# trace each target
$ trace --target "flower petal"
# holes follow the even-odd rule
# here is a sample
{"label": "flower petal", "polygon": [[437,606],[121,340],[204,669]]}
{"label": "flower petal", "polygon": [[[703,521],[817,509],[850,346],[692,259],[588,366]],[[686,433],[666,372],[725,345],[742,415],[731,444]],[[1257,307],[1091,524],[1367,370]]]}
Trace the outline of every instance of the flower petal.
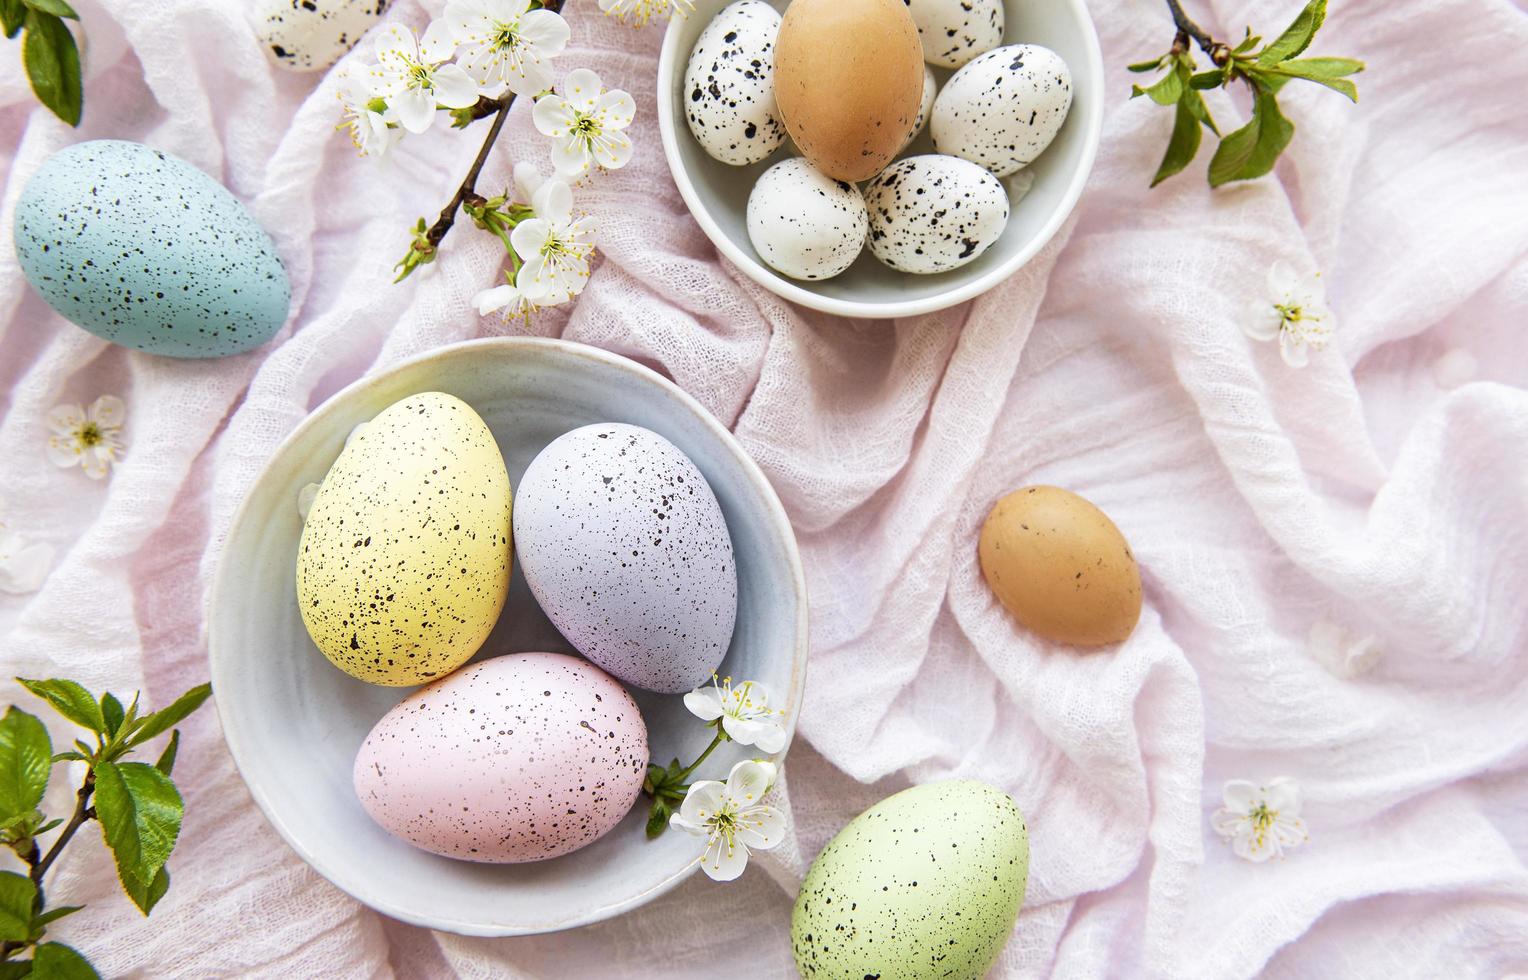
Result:
{"label": "flower petal", "polygon": [[477,102],[479,94],[479,84],[459,65],[449,64],[441,66],[435,70],[435,98],[438,103],[452,109],[460,109],[472,106]]}
{"label": "flower petal", "polygon": [[583,141],[575,137],[568,137],[553,144],[551,156],[557,176],[566,180],[575,180],[589,170],[591,165],[591,157]]}
{"label": "flower petal", "polygon": [[[523,262],[541,261],[540,250],[551,234],[551,223],[543,217],[524,219],[511,232],[510,239],[512,247]],[[522,291],[526,290],[518,278],[516,284]],[[524,266],[520,274],[524,275]]]}
{"label": "flower petal", "polygon": [[770,850],[783,841],[787,830],[787,821],[782,811],[772,806],[756,806],[744,810],[738,815],[739,839],[751,850]]}
{"label": "flower petal", "polygon": [[1267,278],[1267,287],[1270,299],[1276,304],[1285,304],[1290,298],[1298,282],[1298,278],[1292,266],[1281,259],[1275,261],[1270,267]]}
{"label": "flower petal", "polygon": [[602,94],[595,103],[594,111],[602,126],[608,130],[618,130],[627,128],[634,119],[636,108],[633,97],[627,92],[622,90],[612,90]]}
{"label": "flower petal", "polygon": [[59,435],[72,436],[73,432],[83,425],[86,420],[85,410],[79,405],[71,403],[57,405],[47,413],[47,421],[51,430]]}
{"label": "flower petal", "polygon": [[411,88],[400,92],[390,98],[390,105],[398,114],[401,125],[411,133],[418,134],[427,131],[433,124],[436,112],[435,100],[426,92],[417,88]]}
{"label": "flower petal", "polygon": [[560,139],[571,131],[576,121],[566,100],[554,93],[536,100],[532,112],[533,123],[538,131],[545,135]]}
{"label": "flower petal", "polygon": [[1272,341],[1279,335],[1284,323],[1283,317],[1269,300],[1257,299],[1249,302],[1243,323],[1243,331],[1251,339],[1262,342]]}
{"label": "flower petal", "polygon": [[706,825],[724,805],[726,788],[719,780],[703,780],[691,784],[677,814],[687,822],[696,825]]}
{"label": "flower petal", "polygon": [[545,220],[553,226],[566,224],[571,216],[572,202],[571,188],[565,180],[549,179],[536,192],[532,205],[537,217]]}
{"label": "flower petal", "polygon": [[385,62],[391,59],[404,59],[411,58],[418,52],[418,43],[412,30],[405,25],[394,22],[384,25],[377,35],[374,50],[378,62]]}
{"label": "flower petal", "polygon": [[6,546],[7,553],[0,561],[0,591],[12,594],[23,594],[36,591],[44,582],[51,567],[55,551],[52,545],[41,543],[26,543],[14,535],[7,535],[10,539]]}
{"label": "flower petal", "polygon": [[712,721],[722,716],[723,712],[720,698],[714,688],[700,687],[684,695],[683,702],[687,710],[703,721]]}
{"label": "flower petal", "polygon": [[621,169],[633,156],[633,144],[630,138],[621,132],[610,132],[593,147],[593,154],[597,163],[608,170]]}
{"label": "flower petal", "polygon": [[122,399],[113,395],[103,395],[96,399],[89,409],[89,418],[103,428],[120,428],[125,421],[126,413],[125,405]]}
{"label": "flower petal", "polygon": [[741,875],[746,866],[749,854],[746,846],[739,840],[729,845],[723,837],[717,836],[712,838],[702,856],[701,868],[712,879],[718,881],[732,881]]}
{"label": "flower petal", "polygon": [[777,721],[759,721],[763,729],[755,739],[753,744],[761,751],[772,755],[781,751],[787,742],[787,734],[783,726]]}
{"label": "flower petal", "polygon": [[1284,330],[1279,337],[1280,352],[1286,364],[1292,368],[1304,368],[1309,362],[1309,352],[1303,336],[1293,330]]}
{"label": "flower petal", "polygon": [[745,808],[758,803],[773,783],[777,774],[777,767],[773,763],[751,760],[745,760],[736,764],[729,775],[726,786],[726,793],[738,805]]}
{"label": "flower petal", "polygon": [[68,468],[79,464],[82,460],[82,452],[72,437],[53,436],[48,439],[47,452],[49,460],[55,465],[62,468]]}
{"label": "flower petal", "polygon": [[442,18],[431,22],[419,42],[421,60],[426,64],[435,65],[447,61],[455,53],[456,43],[452,30],[448,22]]}
{"label": "flower petal", "polygon": [[1222,807],[1211,816],[1211,824],[1216,833],[1225,838],[1232,838],[1250,828],[1250,822],[1245,815]]}
{"label": "flower petal", "polygon": [[570,28],[566,20],[560,15],[551,11],[538,9],[527,13],[520,19],[520,35],[523,41],[535,46],[541,58],[548,59],[562,52],[570,37]]}
{"label": "flower petal", "polygon": [[1237,779],[1228,781],[1224,784],[1222,798],[1226,809],[1234,813],[1244,815],[1250,812],[1256,805],[1260,795],[1258,785],[1246,780]]}
{"label": "flower petal", "polygon": [[587,114],[591,113],[604,90],[602,82],[598,74],[591,69],[581,68],[568,73],[560,87],[560,92],[572,108],[579,112]]}
{"label": "flower petal", "polygon": [[1279,777],[1270,781],[1264,789],[1263,796],[1266,806],[1273,811],[1295,817],[1300,813],[1301,805],[1298,782],[1289,777]]}
{"label": "flower petal", "polygon": [[523,161],[515,164],[513,171],[513,180],[516,192],[516,200],[528,205],[544,179],[535,165]]}
{"label": "flower petal", "polygon": [[320,487],[319,483],[307,483],[300,489],[297,499],[297,509],[302,520],[306,522],[307,518]]}
{"label": "flower petal", "polygon": [[477,293],[473,298],[472,302],[480,315],[486,315],[510,305],[518,298],[518,290],[511,284],[506,283]]}

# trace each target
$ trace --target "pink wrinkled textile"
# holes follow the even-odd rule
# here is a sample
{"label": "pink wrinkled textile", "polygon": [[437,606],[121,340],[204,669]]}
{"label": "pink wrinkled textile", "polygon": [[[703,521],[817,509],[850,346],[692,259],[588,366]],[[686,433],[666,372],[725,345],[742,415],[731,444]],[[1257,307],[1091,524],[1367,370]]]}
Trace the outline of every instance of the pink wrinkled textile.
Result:
{"label": "pink wrinkled textile", "polygon": [[[564,934],[495,941],[441,935],[391,922],[352,901],[303,865],[259,815],[231,763],[210,710],[188,724],[177,773],[189,804],[169,895],[148,922],[120,895],[105,848],[88,832],[55,871],[53,900],[90,906],[54,930],[112,976],[760,977],[789,975],[790,900],[807,861],[853,814],[906,784],[956,776],[982,778],[1012,793],[1028,816],[1034,854],[1027,903],[995,976],[1498,976],[1528,969],[1528,342],[1528,13],[1515,2],[1336,0],[1313,52],[1365,58],[1360,106],[1303,82],[1284,90],[1297,137],[1272,178],[1211,193],[1202,156],[1186,174],[1148,192],[1171,113],[1130,100],[1125,64],[1164,50],[1173,32],[1156,0],[1090,0],[1108,68],[1109,105],[1099,160],[1074,221],[1032,263],[986,297],[944,313],[892,322],[850,322],[789,307],[722,262],[681,204],[661,154],[653,95],[661,26],[635,32],[575,0],[561,73],[585,64],[637,97],[634,161],[579,191],[578,204],[597,218],[602,261],[577,306],[540,317],[532,329],[624,353],[666,372],[731,427],[774,483],[797,529],[813,600],[810,684],[785,779],[795,836],[732,886],[696,878],[633,915]],[[498,277],[502,252],[491,238],[459,224],[436,267],[400,286],[388,283],[413,219],[439,210],[478,146],[483,130],[406,138],[389,167],[361,159],[335,130],[337,75],[287,75],[268,66],[245,20],[247,0],[87,0],[78,4],[89,37],[86,122],[76,133],[36,106],[20,74],[17,43],[0,43],[1,224],[9,229],[20,189],[49,153],[84,137],[134,138],[182,156],[229,185],[271,232],[292,275],[294,318],[269,346],[225,361],[175,362],[115,348],[62,321],[22,281],[7,233],[0,240],[0,522],[59,549],[55,569],[37,594],[0,597],[3,674],[61,675],[161,702],[207,676],[202,606],[230,516],[275,446],[310,410],[344,384],[441,344],[520,329],[474,313],[469,299]],[[1136,633],[1120,649],[1082,655],[1016,629],[981,582],[974,541],[987,508],[1002,492],[1033,481],[1060,484],[1091,498],[1117,521],[1141,561],[1147,605]],[[1225,779],[1285,776],[1302,783],[1310,843],[1266,866],[1240,862],[1208,826]],[[1333,345],[1298,372],[1239,328],[1274,259],[1322,277],[1338,322]],[[104,393],[126,398],[127,459],[102,483],[47,463],[45,411]],[[1298,2],[1191,0],[1195,15],[1219,36],[1282,28]],[[1306,642],[1317,622],[1375,638],[1383,653],[1372,671],[1344,680]],[[521,107],[484,173],[488,188],[506,182],[514,159],[549,160]],[[1447,389],[1436,380],[1438,359],[1459,349],[1475,355],[1474,379]],[[420,27],[442,0],[399,0],[390,16]],[[1224,127],[1246,111],[1219,91],[1209,101]]]}

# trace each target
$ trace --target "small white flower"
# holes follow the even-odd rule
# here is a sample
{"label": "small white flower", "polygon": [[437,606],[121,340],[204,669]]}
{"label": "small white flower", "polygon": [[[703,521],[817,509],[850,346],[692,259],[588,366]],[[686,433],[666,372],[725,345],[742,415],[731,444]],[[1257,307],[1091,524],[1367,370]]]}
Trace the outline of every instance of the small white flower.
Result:
{"label": "small white flower", "polygon": [[385,100],[375,94],[364,79],[350,75],[344,79],[338,94],[342,107],[342,120],[339,128],[349,128],[352,142],[363,156],[384,156],[402,136],[395,112],[387,105]]}
{"label": "small white flower", "polygon": [[719,680],[713,675],[713,685],[692,690],[682,698],[686,708],[707,723],[720,719],[722,728],[731,739],[743,745],[752,745],[769,754],[779,752],[786,743],[786,732],[780,720],[785,712],[769,709],[767,688],[757,682],[747,681],[734,689],[730,677]]}
{"label": "small white flower", "polygon": [[561,86],[561,94],[549,94],[536,101],[532,115],[537,130],[554,139],[552,157],[558,175],[571,179],[584,174],[595,164],[608,169],[619,169],[629,161],[633,152],[632,141],[623,131],[632,123],[635,113],[635,102],[628,92],[620,90],[605,91],[599,75],[589,69],[577,69],[567,75]]}
{"label": "small white flower", "polygon": [[533,95],[550,87],[552,59],[564,50],[570,35],[569,25],[558,13],[543,9],[529,10],[529,0],[453,0],[445,6],[444,17],[460,49],[457,62],[488,91],[502,86],[518,95]]}
{"label": "small white flower", "polygon": [[1379,660],[1383,652],[1376,637],[1369,634],[1359,635],[1329,620],[1322,619],[1314,623],[1310,629],[1308,641],[1310,651],[1316,660],[1332,674],[1342,679],[1352,679],[1370,670]]}
{"label": "small white flower", "polygon": [[120,458],[126,447],[120,436],[126,411],[123,401],[116,396],[106,395],[98,398],[87,411],[76,404],[61,404],[48,413],[48,422],[52,431],[48,443],[48,455],[54,464],[63,468],[81,465],[85,473],[93,479],[104,479],[112,464]]}
{"label": "small white flower", "polygon": [[426,131],[433,124],[438,106],[456,109],[475,105],[479,95],[478,85],[459,65],[445,63],[454,53],[455,46],[445,21],[434,21],[419,39],[409,27],[396,23],[385,25],[378,35],[375,49],[378,62],[371,70],[372,90],[376,96],[385,100],[405,129],[416,134]]}
{"label": "small white flower", "polygon": [[1231,841],[1234,854],[1256,864],[1281,855],[1285,850],[1303,844],[1309,839],[1299,814],[1301,807],[1297,782],[1287,777],[1279,777],[1262,786],[1243,780],[1228,780],[1223,789],[1223,806],[1212,816],[1212,825],[1217,833]]}
{"label": "small white flower", "polygon": [[301,520],[305,523],[321,485],[317,483],[306,483],[299,491],[297,498],[297,509]]}
{"label": "small white flower", "polygon": [[520,221],[511,232],[511,245],[523,263],[514,284],[528,301],[538,306],[554,306],[565,302],[582,291],[590,276],[589,262],[594,246],[588,239],[592,232],[592,222],[586,218],[573,219],[571,189],[565,181],[551,177],[533,192],[531,205],[535,216]]}
{"label": "small white flower", "polygon": [[1243,331],[1254,340],[1265,341],[1278,340],[1281,354],[1289,366],[1299,368],[1308,364],[1310,350],[1320,351],[1324,349],[1332,331],[1332,315],[1322,300],[1318,275],[1310,281],[1301,281],[1289,265],[1281,260],[1275,262],[1270,269],[1267,280],[1268,298],[1251,301]]}
{"label": "small white flower", "polygon": [[671,816],[670,825],[707,840],[701,860],[702,870],[715,881],[730,881],[738,877],[745,868],[751,850],[769,850],[783,841],[787,825],[785,815],[777,808],[759,803],[774,781],[777,768],[769,762],[746,760],[734,765],[725,784],[715,780],[700,781],[691,785],[678,813]]}
{"label": "small white flower", "polygon": [[600,9],[608,15],[613,16],[626,23],[639,27],[645,26],[650,19],[674,16],[687,16],[694,11],[693,0],[599,0]]}
{"label": "small white flower", "polygon": [[37,590],[46,578],[54,556],[54,548],[49,544],[29,542],[0,523],[0,592],[19,594],[29,593]]}
{"label": "small white flower", "polygon": [[484,316],[499,310],[504,320],[527,319],[539,308],[514,283],[510,282],[477,293],[473,298],[473,302],[479,314]]}

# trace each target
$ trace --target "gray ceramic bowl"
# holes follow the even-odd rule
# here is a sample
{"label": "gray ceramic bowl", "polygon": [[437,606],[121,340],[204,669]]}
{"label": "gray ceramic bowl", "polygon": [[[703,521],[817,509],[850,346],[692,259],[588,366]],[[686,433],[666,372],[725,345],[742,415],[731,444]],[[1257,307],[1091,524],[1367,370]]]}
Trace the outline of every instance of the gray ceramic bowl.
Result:
{"label": "gray ceramic bowl", "polygon": [[[724,428],[691,397],[652,371],[623,357],[578,344],[530,338],[478,340],[443,348],[347,387],[317,409],[281,445],[236,515],[224,545],[209,610],[209,647],[216,702],[231,753],[258,806],[299,855],[338,887],[380,912],[413,924],[465,934],[497,936],[552,931],[599,920],[641,905],[674,886],[697,868],[699,841],[677,831],[646,841],[641,804],[615,829],[585,849],[551,861],[517,865],[474,864],[432,855],[391,837],[369,820],[353,794],[351,772],[355,752],[376,721],[410,689],[369,686],[334,668],[309,640],[295,604],[295,562],[301,526],[295,500],[304,484],[321,481],[352,428],[408,394],[435,389],[454,394],[475,408],[494,432],[514,486],[539,449],[567,430],[598,421],[619,421],[645,426],[668,438],[691,457],[715,491],[732,535],[739,577],[738,623],[722,672],[768,684],[793,730],[803,691],[807,648],[805,587],[794,538],[780,503],[761,472]],[[478,658],[530,650],[573,652],[533,601],[517,566],[504,614]],[[654,758],[692,757],[710,741],[702,724],[684,710],[680,696],[633,691],[646,719]],[[712,756],[701,775],[724,775],[734,761],[754,753],[729,744]]]}
{"label": "gray ceramic bowl", "polygon": [[[830,280],[807,282],[784,277],[763,263],[750,243],[746,228],[746,203],[758,176],[775,162],[796,153],[789,140],[769,160],[738,168],[710,158],[693,138],[685,118],[683,80],[689,56],[702,30],[730,0],[696,0],[694,13],[670,22],[662,47],[657,75],[659,126],[670,170],[692,215],[721,253],[751,278],[786,299],[819,310],[852,317],[895,317],[931,312],[971,299],[1012,275],[1051,239],[1075,206],[1093,165],[1102,130],[1104,78],[1097,36],[1083,0],[1005,0],[1006,43],[1036,43],[1053,49],[1064,59],[1073,74],[1074,100],[1068,118],[1053,142],[1034,164],[1004,182],[1013,203],[1005,232],[982,256],[960,268],[936,275],[907,275],[884,266],[866,250],[846,272]],[[932,152],[926,129],[904,155]],[[952,72],[935,67],[934,74],[941,87]],[[783,11],[789,0],[770,0]]]}

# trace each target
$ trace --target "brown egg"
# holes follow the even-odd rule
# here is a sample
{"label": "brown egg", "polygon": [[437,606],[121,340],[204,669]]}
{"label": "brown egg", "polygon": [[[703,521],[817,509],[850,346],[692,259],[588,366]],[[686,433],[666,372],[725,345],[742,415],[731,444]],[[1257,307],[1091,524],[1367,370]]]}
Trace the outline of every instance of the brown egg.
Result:
{"label": "brown egg", "polygon": [[990,512],[980,535],[979,558],[984,576],[998,599],[1022,624],[1052,641],[1076,645],[1118,644],[1129,636],[1140,617],[1142,598],[1139,570],[1126,540],[1108,516],[1083,497],[1050,485],[1020,488],[1000,499]]}
{"label": "brown egg", "polygon": [[776,40],[774,86],[779,115],[798,149],[814,167],[838,181],[862,181],[879,173],[900,151],[911,134],[920,106],[924,79],[922,49],[916,26],[903,0],[791,0]]}

